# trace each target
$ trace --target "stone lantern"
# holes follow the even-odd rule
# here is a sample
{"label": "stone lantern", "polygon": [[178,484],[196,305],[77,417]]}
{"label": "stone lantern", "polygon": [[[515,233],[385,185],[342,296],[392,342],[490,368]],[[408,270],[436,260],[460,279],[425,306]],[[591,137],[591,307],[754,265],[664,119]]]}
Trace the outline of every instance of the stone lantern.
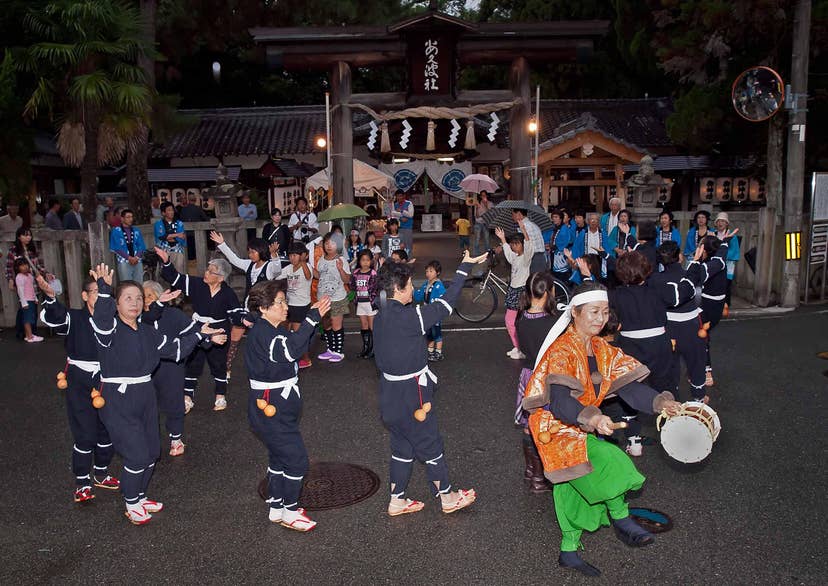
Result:
{"label": "stone lantern", "polygon": [[227,169],[223,164],[219,164],[216,170],[216,186],[208,190],[208,197],[213,199],[215,215],[217,220],[238,219],[238,212],[237,197],[241,195],[242,187],[229,179]]}

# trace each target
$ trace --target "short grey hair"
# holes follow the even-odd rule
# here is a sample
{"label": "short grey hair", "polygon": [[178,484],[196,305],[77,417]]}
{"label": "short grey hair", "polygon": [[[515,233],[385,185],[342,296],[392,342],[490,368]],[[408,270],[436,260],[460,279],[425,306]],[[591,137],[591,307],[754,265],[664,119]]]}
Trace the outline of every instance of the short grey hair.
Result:
{"label": "short grey hair", "polygon": [[621,198],[617,197],[613,197],[609,200],[609,204],[613,204],[611,203],[616,202],[620,205],[622,204]]}
{"label": "short grey hair", "polygon": [[151,290],[159,297],[164,293],[164,289],[161,284],[156,281],[152,280],[147,280],[142,283],[143,287]]}
{"label": "short grey hair", "polygon": [[208,266],[213,266],[221,277],[222,279],[226,279],[230,276],[231,272],[231,266],[227,260],[220,258],[209,261]]}
{"label": "short grey hair", "polygon": [[586,216],[587,221],[591,220],[590,219],[590,218],[595,217],[599,219],[600,221],[600,215],[596,212],[589,212]]}

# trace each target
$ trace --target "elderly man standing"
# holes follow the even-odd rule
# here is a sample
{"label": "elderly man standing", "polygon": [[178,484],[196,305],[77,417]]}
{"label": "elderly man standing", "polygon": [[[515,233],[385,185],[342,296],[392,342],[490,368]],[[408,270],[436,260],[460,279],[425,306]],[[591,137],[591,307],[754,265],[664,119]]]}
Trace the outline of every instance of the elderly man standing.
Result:
{"label": "elderly man standing", "polygon": [[390,212],[390,217],[399,220],[399,234],[405,247],[409,257],[413,257],[413,244],[414,206],[412,202],[406,199],[405,193],[401,190],[397,190],[395,194],[395,201]]}
{"label": "elderly man standing", "polygon": [[618,224],[618,219],[622,206],[621,198],[614,197],[609,200],[610,211],[603,214],[600,220],[601,229],[604,235],[608,236],[614,227],[615,228]]}
{"label": "elderly man standing", "polygon": [[114,253],[117,264],[118,281],[132,280],[138,283],[143,283],[143,254],[146,250],[145,242],[139,230],[133,226],[134,216],[132,210],[126,208],[121,211],[121,226],[113,228],[110,232],[110,250]]}
{"label": "elderly man standing", "polygon": [[[245,221],[256,221],[258,217],[258,211],[256,205],[251,203],[251,199],[249,194],[245,193],[241,199],[242,203],[238,207],[238,214],[241,219]],[[247,237],[249,241],[256,237],[256,227],[246,229]]]}
{"label": "elderly man standing", "polygon": [[63,229],[70,230],[82,230],[86,229],[87,225],[81,214],[80,207],[80,200],[74,197],[71,201],[71,209],[63,216]]}
{"label": "elderly man standing", "polygon": [[0,217],[0,232],[15,232],[23,225],[23,221],[19,215],[19,206],[17,202],[12,202],[7,205],[7,214]]}
{"label": "elderly man standing", "polygon": [[[231,265],[225,259],[213,259],[208,265],[203,278],[180,274],[173,266],[166,251],[156,246],[155,250],[163,264],[161,275],[163,279],[170,283],[172,288],[180,290],[189,297],[193,308],[193,319],[203,324],[209,324],[213,328],[229,332],[231,325],[241,326],[245,310],[241,305],[235,292],[225,281],[231,273]],[[226,410],[227,372],[227,360],[228,344],[220,345],[213,344],[206,348],[200,346],[196,348],[187,360],[184,394],[185,413],[189,412],[193,405],[198,379],[202,372],[206,360],[215,382],[215,396],[214,411]]]}
{"label": "elderly man standing", "polygon": [[482,216],[488,211],[494,207],[493,203],[489,201],[487,192],[485,190],[480,192],[477,203],[474,208],[474,221],[475,219],[474,230],[473,253],[475,256],[490,249],[490,239],[489,226],[482,220]]}
{"label": "elderly man standing", "polygon": [[522,232],[526,234],[531,241],[532,245],[532,250],[534,251],[530,265],[530,273],[548,271],[549,267],[546,260],[545,251],[545,245],[541,230],[535,223],[528,219],[526,210],[517,208],[512,210],[512,218],[518,225]]}

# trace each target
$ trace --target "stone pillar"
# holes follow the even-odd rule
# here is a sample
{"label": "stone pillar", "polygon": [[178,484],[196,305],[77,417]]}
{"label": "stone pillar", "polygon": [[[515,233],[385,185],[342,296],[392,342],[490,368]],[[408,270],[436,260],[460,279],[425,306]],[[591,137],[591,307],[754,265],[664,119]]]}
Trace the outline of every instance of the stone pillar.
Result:
{"label": "stone pillar", "polygon": [[514,99],[521,100],[510,109],[510,137],[510,189],[512,197],[534,203],[534,195],[531,188],[532,165],[531,160],[532,151],[531,146],[531,138],[527,128],[530,116],[530,102],[529,65],[527,60],[523,56],[512,61],[510,73],[510,89]]}
{"label": "stone pillar", "polygon": [[351,73],[350,66],[344,62],[338,62],[332,67],[331,78],[331,102],[332,112],[331,129],[330,160],[327,165],[331,170],[331,186],[333,190],[333,203],[354,203],[353,153],[352,119],[349,104],[351,97]]}

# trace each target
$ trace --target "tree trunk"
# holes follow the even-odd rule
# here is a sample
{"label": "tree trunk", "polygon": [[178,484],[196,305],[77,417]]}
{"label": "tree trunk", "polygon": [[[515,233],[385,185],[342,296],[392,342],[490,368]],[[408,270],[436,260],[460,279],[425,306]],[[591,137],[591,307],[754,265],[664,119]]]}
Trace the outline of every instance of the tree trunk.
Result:
{"label": "tree trunk", "polygon": [[[150,148],[149,141],[149,131],[146,127],[142,127],[137,137],[134,149],[129,150],[127,156],[127,186],[129,207],[134,211],[137,221],[142,222],[149,220],[151,215],[150,208],[150,202],[151,196],[148,183],[147,168]],[[140,9],[144,26],[144,35],[148,45],[155,47],[155,28],[157,0],[140,0]],[[141,54],[138,59],[138,65],[144,70],[147,84],[153,97],[155,93],[155,83],[154,60]]]}
{"label": "tree trunk", "polygon": [[88,107],[85,113],[84,122],[84,131],[85,153],[81,166],[81,192],[85,218],[90,222],[95,221],[96,210],[98,205],[97,196],[98,145],[100,125],[100,113],[96,108]]}

